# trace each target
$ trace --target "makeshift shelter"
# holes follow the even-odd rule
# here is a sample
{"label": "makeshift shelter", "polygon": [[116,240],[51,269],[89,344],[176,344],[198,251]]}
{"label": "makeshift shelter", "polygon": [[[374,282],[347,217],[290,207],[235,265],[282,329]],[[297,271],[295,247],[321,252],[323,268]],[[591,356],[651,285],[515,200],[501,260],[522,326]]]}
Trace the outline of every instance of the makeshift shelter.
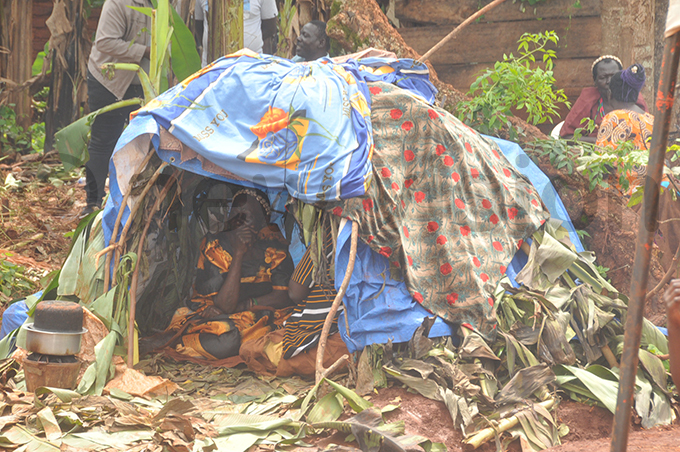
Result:
{"label": "makeshift shelter", "polygon": [[[336,286],[345,308],[337,327],[348,351],[363,350],[358,364],[357,391],[365,394],[373,390],[359,381],[396,379],[430,398],[445,402],[454,424],[472,435],[464,441],[475,446],[499,434],[497,427],[488,427],[488,419],[502,419],[503,430],[519,419],[527,433],[534,429],[541,435],[522,437],[537,450],[560,444],[557,424],[548,410],[558,401],[546,386],[555,383],[574,398],[585,397],[614,411],[611,395],[619,377],[616,368],[627,300],[596,271],[593,253],[584,253],[562,204],[549,183],[516,144],[484,138],[426,100],[433,92],[422,69],[405,60],[365,60],[336,65],[327,60],[299,65],[271,57],[240,53],[219,60],[139,111],[119,143],[111,163],[111,196],[103,213],[76,234],[77,239],[59,278],[58,295],[78,298],[111,329],[95,348],[96,358],[81,381],[78,394],[102,393],[117,339],[127,336],[129,344],[135,344],[134,329],[126,336],[129,316],[136,320],[142,335],[162,328],[171,314],[189,295],[198,242],[207,230],[219,229],[230,208],[223,205],[241,185],[266,189],[279,222],[295,247],[318,246],[319,228],[330,222],[334,230]],[[670,423],[673,417],[662,362],[652,353],[640,350],[642,363],[635,403],[644,427]],[[649,322],[644,323],[645,346],[656,353],[667,353],[667,339]],[[462,344],[455,348],[449,339],[433,342],[425,336],[448,336],[457,324],[467,324]],[[316,374],[319,385],[326,371],[321,364],[325,326],[320,338]],[[516,251],[530,235],[532,240],[526,266]],[[301,412],[305,413],[318,385],[306,397]],[[407,341],[409,346],[393,348],[389,341]],[[299,229],[299,235],[285,226],[292,221]],[[535,395],[541,402],[524,409]],[[325,199],[312,205],[299,199]],[[346,391],[355,403],[359,396]],[[425,318],[435,312],[436,322]],[[512,279],[500,281],[505,272]]]}
{"label": "makeshift shelter", "polygon": [[[138,111],[118,143],[110,164],[110,197],[103,214],[100,242],[93,248],[82,243],[81,256],[89,254],[100,267],[97,274],[83,275],[81,257],[66,263],[62,276],[66,282],[68,274],[79,273],[80,282],[60,284],[59,295],[75,295],[88,304],[110,289],[111,281],[129,290],[137,322],[143,336],[165,328],[173,311],[189,297],[198,242],[217,215],[196,198],[230,197],[235,185],[261,188],[268,193],[282,230],[286,209],[301,233],[287,233],[294,246],[298,236],[311,247],[317,246],[316,233],[325,216],[336,225],[335,281],[338,289],[347,271],[349,222],[357,223],[361,243],[345,299],[346,315],[340,316],[339,328],[350,352],[372,343],[407,340],[425,317],[434,313],[439,317],[429,335],[451,335],[451,325],[467,324],[485,337],[493,337],[495,328],[493,292],[519,246],[549,217],[535,187],[504,157],[497,143],[479,134],[433,104],[435,89],[429,82],[426,67],[407,60],[369,58],[337,64],[327,59],[304,64],[243,51],[220,59],[162,95]],[[205,177],[223,182],[218,196],[203,182]],[[128,250],[136,253],[122,260]],[[98,265],[84,265],[93,272]]]}

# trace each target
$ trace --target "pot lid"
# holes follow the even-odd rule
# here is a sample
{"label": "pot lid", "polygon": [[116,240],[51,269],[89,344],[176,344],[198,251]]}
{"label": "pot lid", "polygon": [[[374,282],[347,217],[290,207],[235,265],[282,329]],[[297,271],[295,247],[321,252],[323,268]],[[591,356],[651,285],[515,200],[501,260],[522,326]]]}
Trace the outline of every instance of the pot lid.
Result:
{"label": "pot lid", "polygon": [[43,301],[36,306],[34,317],[34,328],[41,331],[50,332],[77,333],[81,332],[83,328],[83,308],[77,303],[66,301]]}

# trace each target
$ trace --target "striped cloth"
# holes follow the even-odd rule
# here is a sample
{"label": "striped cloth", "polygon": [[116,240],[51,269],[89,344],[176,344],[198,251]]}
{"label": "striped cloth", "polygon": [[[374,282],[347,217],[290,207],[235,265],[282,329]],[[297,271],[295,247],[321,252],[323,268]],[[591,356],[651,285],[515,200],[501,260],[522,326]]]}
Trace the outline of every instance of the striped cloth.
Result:
{"label": "striped cloth", "polygon": [[[319,339],[326,318],[330,310],[337,293],[334,282],[334,277],[331,273],[331,254],[326,256],[328,263],[326,273],[327,279],[330,284],[325,288],[313,281],[314,268],[309,247],[303,257],[296,267],[291,279],[296,282],[306,287],[311,287],[311,291],[308,297],[294,308],[293,312],[286,322],[283,343],[283,359],[289,359],[315,346]],[[326,228],[326,232],[323,249],[332,253],[333,248],[332,239],[332,233],[330,228]],[[338,331],[337,322],[338,315],[344,308],[341,304],[332,323],[330,333],[331,335]]]}

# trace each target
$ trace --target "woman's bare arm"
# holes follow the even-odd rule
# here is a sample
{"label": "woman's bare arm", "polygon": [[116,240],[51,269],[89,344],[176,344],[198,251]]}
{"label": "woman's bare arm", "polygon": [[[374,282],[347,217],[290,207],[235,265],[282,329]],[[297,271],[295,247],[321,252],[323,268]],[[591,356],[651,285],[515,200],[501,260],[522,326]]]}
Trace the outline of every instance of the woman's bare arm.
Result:
{"label": "woman's bare arm", "polygon": [[680,279],[675,279],[670,282],[664,294],[664,300],[667,306],[667,321],[670,363],[671,374],[676,385],[680,385]]}

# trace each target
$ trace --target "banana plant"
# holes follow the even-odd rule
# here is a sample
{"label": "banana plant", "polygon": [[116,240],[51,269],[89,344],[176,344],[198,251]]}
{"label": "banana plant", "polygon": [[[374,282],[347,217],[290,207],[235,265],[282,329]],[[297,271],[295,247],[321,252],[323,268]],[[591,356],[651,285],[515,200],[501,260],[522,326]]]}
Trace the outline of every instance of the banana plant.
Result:
{"label": "banana plant", "polygon": [[152,0],[153,8],[145,7],[129,7],[152,18],[151,35],[150,68],[148,75],[138,64],[122,63],[108,63],[101,68],[104,73],[116,70],[129,70],[137,72],[144,92],[144,99],[135,98],[118,101],[79,119],[55,134],[55,145],[66,170],[70,170],[83,164],[89,160],[87,145],[92,125],[97,115],[120,108],[136,105],[143,106],[168,88],[168,72],[171,68],[170,63],[172,59],[172,70],[178,80],[183,80],[200,69],[200,57],[195,47],[193,36],[176,11],[170,7],[169,0]]}

